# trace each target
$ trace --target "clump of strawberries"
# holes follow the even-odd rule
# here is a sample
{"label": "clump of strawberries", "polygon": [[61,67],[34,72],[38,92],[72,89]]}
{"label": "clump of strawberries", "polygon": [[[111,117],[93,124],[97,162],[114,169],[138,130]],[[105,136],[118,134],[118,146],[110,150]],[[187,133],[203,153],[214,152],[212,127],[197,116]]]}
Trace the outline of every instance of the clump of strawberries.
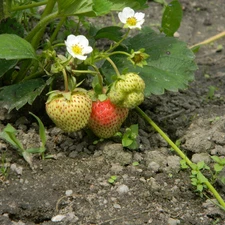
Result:
{"label": "clump of strawberries", "polygon": [[138,74],[134,73],[127,73],[127,74],[119,76],[119,77],[112,85],[108,95],[112,103],[121,107],[129,108],[130,109],[134,108],[142,103],[144,99],[144,95],[145,83],[141,77]]}
{"label": "clump of strawberries", "polygon": [[127,73],[129,74],[122,75],[113,83],[104,100],[100,100],[95,98],[93,100],[93,91],[89,96],[87,91],[81,88],[77,88],[73,91],[56,91],[50,92],[49,97],[46,103],[46,111],[49,116],[57,126],[66,132],[74,132],[87,127],[92,130],[94,134],[100,138],[110,138],[118,131],[128,115],[129,109],[133,108],[140,104],[144,99],[144,92],[145,84],[141,77],[134,73]]}

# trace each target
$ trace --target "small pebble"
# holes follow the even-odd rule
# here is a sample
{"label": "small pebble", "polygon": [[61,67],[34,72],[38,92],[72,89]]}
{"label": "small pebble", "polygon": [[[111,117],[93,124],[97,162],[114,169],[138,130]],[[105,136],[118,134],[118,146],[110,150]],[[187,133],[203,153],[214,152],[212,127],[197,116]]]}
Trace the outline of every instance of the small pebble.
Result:
{"label": "small pebble", "polygon": [[118,186],[117,191],[119,194],[124,194],[128,192],[129,192],[129,187],[127,185],[121,184],[123,185]]}
{"label": "small pebble", "polygon": [[57,215],[53,217],[52,217],[51,221],[54,222],[59,222],[63,220],[66,216],[64,215],[59,215],[61,214]]}
{"label": "small pebble", "polygon": [[70,196],[74,193],[73,192],[72,190],[66,190],[65,194],[67,195],[65,196]]}
{"label": "small pebble", "polygon": [[169,218],[168,221],[168,225],[176,225],[180,224],[180,220],[171,218]]}

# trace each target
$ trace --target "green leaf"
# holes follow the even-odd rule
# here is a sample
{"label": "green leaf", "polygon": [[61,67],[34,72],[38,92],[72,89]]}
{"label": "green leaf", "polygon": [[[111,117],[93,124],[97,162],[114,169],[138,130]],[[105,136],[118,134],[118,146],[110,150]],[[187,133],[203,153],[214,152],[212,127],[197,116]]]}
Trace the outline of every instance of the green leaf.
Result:
{"label": "green leaf", "polygon": [[16,59],[36,59],[37,57],[34,49],[31,44],[24,39],[16,35],[12,34],[0,34],[0,50],[1,48],[0,55],[0,59],[5,59],[9,60]]}
{"label": "green leaf", "polygon": [[68,15],[74,14],[75,15],[79,15],[93,17],[106,14],[110,12],[111,11],[116,11],[121,10],[125,7],[128,6],[134,9],[138,9],[145,8],[147,7],[146,0],[122,0],[124,1],[118,0],[70,0],[64,1],[66,0],[58,0],[57,3],[58,1],[59,14]]}
{"label": "green leaf", "polygon": [[[31,115],[35,117],[38,122],[39,126],[39,135],[42,143],[42,147],[44,147],[46,143],[47,137],[46,139],[45,128],[42,122],[37,116],[30,112],[29,112]],[[40,149],[39,150],[40,152]]]}
{"label": "green leaf", "polygon": [[94,3],[93,8],[94,13],[95,11],[96,16],[104,15],[110,12],[111,8],[113,4],[110,1],[106,0],[93,0]]}
{"label": "green leaf", "polygon": [[199,170],[203,169],[205,165],[204,161],[201,161],[197,163],[197,166]]}
{"label": "green leaf", "polygon": [[120,27],[115,26],[111,26],[109,27],[105,27],[101,29],[96,33],[95,38],[97,40],[102,38],[106,38],[110,40],[112,40],[116,42],[119,42],[117,41],[121,40],[123,34],[122,32],[122,28]]}
{"label": "green leaf", "polygon": [[163,32],[168,36],[173,36],[173,34],[177,31],[180,26],[181,21],[182,19],[183,13],[181,4],[176,0],[173,1],[167,5],[163,14],[161,28],[162,26],[161,31]]}
{"label": "green leaf", "polygon": [[200,183],[204,183],[208,181],[206,177],[200,172],[197,173],[197,178]]}
{"label": "green leaf", "polygon": [[[149,96],[152,94],[158,95],[163,94],[165,90],[174,91],[178,91],[178,89],[183,89],[187,88],[189,82],[194,79],[194,71],[198,68],[194,62],[195,56],[191,50],[187,48],[186,43],[180,41],[173,37],[166,37],[161,34],[157,34],[150,27],[144,27],[141,32],[132,38],[128,39],[126,43],[126,49],[121,49],[124,51],[131,52],[131,50],[137,51],[142,48],[144,48],[146,53],[151,56],[147,60],[147,65],[142,68],[140,67],[135,67],[128,61],[126,56],[120,55],[111,56],[111,58],[117,66],[121,74],[125,69],[130,72],[134,72],[138,73],[144,80],[146,85],[145,92],[145,96]],[[108,83],[112,82],[111,78],[115,73],[111,66],[108,62],[105,62],[101,68],[102,72],[105,76]]]}
{"label": "green leaf", "polygon": [[183,158],[181,161],[180,159],[180,164],[182,169],[184,169],[188,168],[188,166],[185,160]]}
{"label": "green leaf", "polygon": [[94,0],[62,0],[58,0],[58,6],[59,14],[75,14],[77,15],[87,13],[92,11],[93,1]]}
{"label": "green leaf", "polygon": [[217,156],[211,156],[211,157],[214,161],[215,162],[219,164],[221,164],[221,158]]}
{"label": "green leaf", "polygon": [[17,131],[12,125],[8,124],[7,125],[0,134],[0,138],[4,139],[6,141],[11,144],[14,148],[18,148],[18,150],[20,151],[21,155],[24,150],[23,146],[19,140],[17,139],[15,135]]}
{"label": "green leaf", "polygon": [[203,190],[203,185],[202,184],[198,184],[197,187],[197,191],[202,192]]}
{"label": "green leaf", "polygon": [[1,67],[0,73],[0,77],[2,77],[7,71],[11,69],[17,64],[17,60],[12,60],[0,59],[0,69]]}
{"label": "green leaf", "polygon": [[2,107],[5,106],[10,111],[15,108],[19,109],[25,105],[27,103],[32,104],[33,102],[36,98],[42,92],[46,85],[46,84],[43,79],[39,78],[35,79],[24,81],[20,83],[8,86],[2,87],[0,90],[0,103]]}
{"label": "green leaf", "polygon": [[122,145],[125,147],[130,146],[133,142],[133,140],[128,138],[123,138],[122,141]]}
{"label": "green leaf", "polygon": [[139,9],[143,9],[148,7],[147,3],[146,2],[148,1],[144,0],[122,0],[124,1],[118,0],[108,0],[113,3],[111,10],[117,11],[121,10],[125,7],[129,7],[136,10]]}
{"label": "green leaf", "polygon": [[222,171],[222,170],[224,166],[216,163],[214,166],[214,168],[215,172],[219,172]]}

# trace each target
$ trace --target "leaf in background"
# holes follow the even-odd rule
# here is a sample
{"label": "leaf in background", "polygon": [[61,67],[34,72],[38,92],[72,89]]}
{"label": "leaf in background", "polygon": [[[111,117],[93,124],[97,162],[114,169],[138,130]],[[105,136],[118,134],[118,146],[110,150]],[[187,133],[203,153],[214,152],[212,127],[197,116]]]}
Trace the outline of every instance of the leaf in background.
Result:
{"label": "leaf in background", "polygon": [[32,104],[33,102],[36,98],[42,92],[46,85],[46,84],[43,79],[39,78],[40,79],[35,79],[24,81],[20,83],[8,86],[6,86],[0,89],[0,103],[2,107],[6,107],[10,111],[15,108],[19,109],[25,105],[27,103]]}
{"label": "leaf in background", "polygon": [[111,27],[106,27],[99,30],[97,32],[95,36],[96,41],[97,40],[102,38],[106,38],[110,40],[112,40],[116,42],[120,40],[121,40],[121,39],[123,35],[122,30],[123,28],[115,26],[109,26]]}
{"label": "leaf in background", "polygon": [[1,48],[0,55],[0,59],[5,59],[9,60],[16,59],[36,59],[36,57],[37,57],[34,49],[31,44],[22,38],[16,35],[12,34],[0,34],[0,50]]}
{"label": "leaf in background", "polygon": [[59,14],[75,14],[77,15],[91,12],[93,9],[92,10],[93,4],[93,0],[61,0],[57,0],[58,4]]}
{"label": "leaf in background", "polygon": [[173,1],[167,5],[163,14],[161,25],[161,31],[165,33],[168,36],[173,36],[173,34],[177,31],[180,26],[181,21],[182,19],[183,13],[181,5],[178,0],[175,0]]}
{"label": "leaf in background", "polygon": [[0,77],[4,75],[7,71],[14,67],[17,63],[17,60],[12,60],[0,59],[0,69],[1,67],[0,73]]}
{"label": "leaf in background", "polygon": [[111,10],[116,11],[122,10],[125,7],[129,7],[135,10],[138,9],[143,9],[148,7],[147,2],[146,0],[110,0],[108,1],[112,2],[112,6]]}
{"label": "leaf in background", "polygon": [[66,0],[68,1],[62,0],[58,0],[57,3],[58,1],[59,14],[63,14],[69,15],[67,14],[82,15],[92,17],[98,16],[100,15],[104,15],[110,12],[111,11],[117,11],[121,10],[125,7],[127,6],[136,9],[146,8],[147,7],[146,0],[122,0],[124,1],[118,0]]}
{"label": "leaf in background", "polygon": [[3,20],[0,20],[0,34],[15,34],[21,37],[24,37],[24,26],[20,25],[22,24],[20,23],[14,18],[9,17]]}
{"label": "leaf in background", "polygon": [[[165,37],[164,35],[155,33],[154,31],[145,26],[139,34],[128,40],[126,44],[129,52],[132,50],[137,51],[142,48],[145,48],[145,52],[151,56],[146,60],[148,64],[142,68],[140,67],[135,67],[128,61],[126,56],[120,55],[112,56],[111,58],[117,66],[121,73],[125,70],[131,72],[137,72],[144,80],[146,84],[145,92],[145,96],[149,96],[152,94],[158,95],[163,94],[165,90],[174,91],[178,91],[178,89],[183,89],[187,88],[189,82],[194,79],[194,72],[197,68],[197,67],[194,61],[195,56],[191,50],[187,48],[186,43],[180,41],[175,38],[171,37]],[[105,76],[108,83],[111,83],[112,81],[111,77],[115,74],[115,72],[109,63],[105,62],[101,68],[102,72]]]}

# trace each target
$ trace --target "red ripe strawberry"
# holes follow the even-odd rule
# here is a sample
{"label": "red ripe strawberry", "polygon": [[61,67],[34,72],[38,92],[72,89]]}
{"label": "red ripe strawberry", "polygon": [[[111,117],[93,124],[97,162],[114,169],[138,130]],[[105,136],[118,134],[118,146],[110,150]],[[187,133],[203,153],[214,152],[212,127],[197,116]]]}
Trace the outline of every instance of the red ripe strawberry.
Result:
{"label": "red ripe strawberry", "polygon": [[92,130],[95,135],[101,138],[108,138],[113,136],[119,129],[126,118],[129,110],[126,108],[119,107],[115,105],[108,99],[107,99],[103,101],[98,100],[92,103],[92,110],[90,118],[88,124],[89,128]]}
{"label": "red ripe strawberry", "polygon": [[91,112],[92,105],[92,101],[88,94],[82,89],[75,89],[75,91],[71,92],[67,92],[55,91],[51,92],[48,99],[46,103],[46,111],[48,115],[59,128],[66,132],[74,132],[79,130],[83,128],[87,125]]}

